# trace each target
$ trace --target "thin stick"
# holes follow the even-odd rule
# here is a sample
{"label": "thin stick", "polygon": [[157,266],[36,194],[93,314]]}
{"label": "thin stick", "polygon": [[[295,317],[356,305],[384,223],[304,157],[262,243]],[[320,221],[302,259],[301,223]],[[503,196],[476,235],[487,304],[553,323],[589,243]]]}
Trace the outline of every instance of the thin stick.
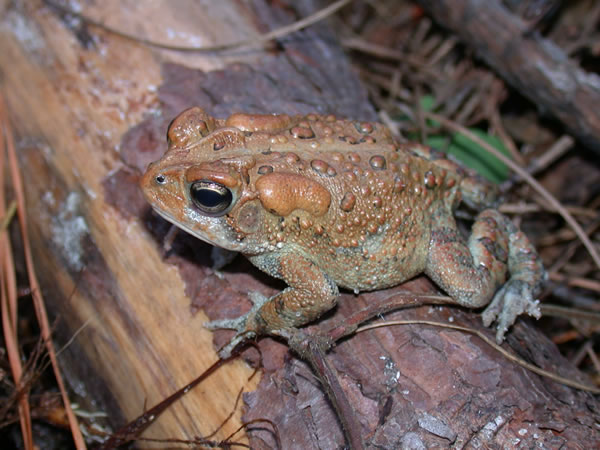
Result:
{"label": "thin stick", "polygon": [[[29,402],[29,394],[30,388],[25,380],[27,369],[23,367],[17,331],[18,317],[18,300],[16,275],[13,256],[9,234],[5,227],[0,232],[0,255],[1,285],[0,304],[1,317],[6,353],[9,363],[17,394],[18,412],[24,449],[33,450],[35,446],[32,429],[31,410]],[[5,212],[4,182],[5,164],[5,150],[10,144],[10,128],[0,102],[0,188],[4,190],[0,194],[0,211],[4,212],[4,217],[8,219],[11,214],[9,210]]]}
{"label": "thin stick", "polygon": [[600,256],[587,235],[576,220],[573,217],[560,203],[555,197],[551,194],[538,182],[522,168],[497,150],[464,127],[449,120],[442,116],[425,111],[425,115],[431,119],[439,122],[449,129],[463,134],[500,160],[520,176],[551,205],[564,219],[572,228],[588,251],[598,268],[600,268]]}
{"label": "thin stick", "polygon": [[[17,203],[17,214],[21,232],[24,257],[35,310],[41,334],[51,361],[57,384],[59,388],[75,445],[78,450],[86,448],[77,419],[74,413],[65,387],[51,336],[51,332],[48,318],[41,292],[41,288],[37,279],[30,240],[28,236],[28,232],[25,197],[22,179],[17,158],[11,129],[6,125],[6,145],[14,192]],[[0,96],[0,122],[8,123],[4,100]]]}
{"label": "thin stick", "polygon": [[17,206],[16,202],[13,200],[9,205],[5,214],[0,224],[0,231],[4,231],[7,228],[15,214]]}
{"label": "thin stick", "polygon": [[585,321],[593,325],[600,323],[600,313],[598,312],[568,307],[552,304],[547,304],[543,303],[540,305],[543,317],[547,317],[548,316],[581,321]]}
{"label": "thin stick", "polygon": [[475,335],[502,354],[506,358],[515,363],[541,376],[545,377],[562,384],[581,390],[591,392],[595,394],[600,394],[600,388],[586,385],[560,376],[542,369],[515,356],[502,347],[498,345],[484,334],[477,330],[462,326],[432,321],[420,320],[395,320],[378,323],[376,323],[360,327],[356,330],[357,333],[371,329],[397,325],[410,325],[417,324],[434,326],[467,332]]}
{"label": "thin stick", "polygon": [[[557,212],[543,204],[535,203],[504,203],[498,208],[500,212],[507,214],[519,214],[534,213],[544,211],[555,213]],[[591,208],[582,207],[571,205],[569,206],[564,206],[567,211],[574,215],[592,219],[598,217],[598,211]],[[574,232],[567,230],[570,235],[575,236]]]}
{"label": "thin stick", "polygon": [[274,40],[303,29],[320,21],[333,14],[353,0],[340,0],[302,19],[291,24],[279,28],[251,39],[246,39],[231,43],[200,47],[196,46],[179,46],[167,44],[136,36],[128,33],[108,26],[101,22],[74,11],[68,8],[58,4],[51,0],[46,0],[47,4],[65,14],[70,15],[79,19],[85,23],[125,39],[160,49],[186,53],[213,53],[250,47],[259,45],[269,41]]}
{"label": "thin stick", "polygon": [[528,168],[528,172],[533,175],[543,170],[559,158],[574,145],[575,141],[570,135],[563,135],[551,145],[549,149],[544,152],[542,156],[533,160],[531,165]]}

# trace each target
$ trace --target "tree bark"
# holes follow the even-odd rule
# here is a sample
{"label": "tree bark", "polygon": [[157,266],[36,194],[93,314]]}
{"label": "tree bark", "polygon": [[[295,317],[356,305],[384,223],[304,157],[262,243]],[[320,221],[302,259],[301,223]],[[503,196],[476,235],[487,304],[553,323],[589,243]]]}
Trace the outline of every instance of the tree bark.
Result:
{"label": "tree bark", "polygon": [[[264,51],[239,51],[227,56],[175,53],[151,48],[93,28],[71,28],[72,23],[41,3],[29,2],[8,6],[0,22],[0,85],[9,105],[26,185],[32,237],[48,305],[61,322],[56,331],[59,346],[84,327],[60,358],[73,389],[94,399],[109,415],[113,428],[135,417],[199,375],[216,360],[212,337],[218,346],[227,339],[227,332],[210,333],[200,325],[208,319],[236,316],[249,307],[246,293],[253,290],[269,295],[283,287],[240,259],[219,274],[211,269],[210,247],[180,232],[168,253],[161,249],[168,225],[149,211],[136,184],[141,171],[164,151],[166,126],[177,112],[196,103],[218,117],[235,111],[337,114],[370,121],[376,117],[343,55],[324,25],[289,37]],[[383,447],[469,445],[511,446],[517,438],[526,447],[538,442],[550,447],[572,441],[600,442],[592,421],[599,405],[591,396],[545,380],[514,365],[470,335],[423,326],[409,326],[362,333],[347,339],[329,355],[351,404],[359,411],[364,442]],[[284,448],[334,448],[344,445],[339,423],[311,372],[280,343],[265,338],[259,342],[264,375],[256,391],[245,396],[245,415],[234,405],[239,389],[256,390],[256,382],[247,380],[253,370],[241,359],[230,363],[172,407],[143,436],[183,439],[210,435],[235,409],[235,414],[211,440],[224,439],[246,420],[269,419],[276,426]],[[186,42],[221,43],[244,39],[292,21],[294,9],[269,8],[266,2],[153,2],[154,10],[132,1],[97,2],[84,8],[85,13],[111,25],[159,41],[169,41],[169,29]],[[552,343],[522,320],[508,339],[514,351],[544,367],[575,379],[582,376],[560,357]],[[481,329],[479,315],[456,308],[424,307],[399,313],[401,317],[457,322]],[[337,311],[324,320],[335,320],[397,293],[398,289],[359,295],[343,294]],[[254,448],[274,447],[273,434],[257,423],[248,435]],[[422,278],[400,289],[431,293],[433,287]],[[292,2],[301,17],[316,9],[313,2]],[[246,351],[243,358],[256,364],[255,350]]]}
{"label": "tree bark", "polygon": [[503,6],[500,0],[416,0],[440,25],[449,29],[454,33],[495,71],[515,89],[537,106],[540,111],[557,119],[585,145],[600,154],[600,113],[597,106],[600,102],[600,78],[595,74],[585,72],[560,49],[550,41],[543,38],[537,32],[529,30],[526,23]]}

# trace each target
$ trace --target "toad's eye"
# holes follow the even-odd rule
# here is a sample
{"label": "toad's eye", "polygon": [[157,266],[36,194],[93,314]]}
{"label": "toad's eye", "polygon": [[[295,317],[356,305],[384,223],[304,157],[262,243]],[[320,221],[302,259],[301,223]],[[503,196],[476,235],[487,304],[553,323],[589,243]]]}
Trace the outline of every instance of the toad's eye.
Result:
{"label": "toad's eye", "polygon": [[219,216],[224,214],[232,204],[233,197],[231,191],[223,185],[212,181],[200,180],[191,184],[190,189],[190,195],[195,206],[202,212],[207,215],[214,216]]}

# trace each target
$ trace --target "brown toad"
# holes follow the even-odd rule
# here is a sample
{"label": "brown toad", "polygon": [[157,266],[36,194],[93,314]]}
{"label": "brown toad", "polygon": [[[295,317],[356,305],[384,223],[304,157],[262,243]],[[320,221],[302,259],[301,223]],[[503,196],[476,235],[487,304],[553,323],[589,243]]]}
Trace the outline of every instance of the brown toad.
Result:
{"label": "brown toad", "polygon": [[[223,120],[212,118],[198,107],[180,113],[168,130],[169,149],[160,160],[150,165],[141,182],[146,197],[158,214],[198,238],[225,249],[241,252],[261,270],[288,283],[288,288],[270,298],[255,294],[251,295],[254,305],[249,313],[236,319],[211,322],[209,328],[233,328],[238,334],[222,352],[225,356],[243,339],[263,334],[288,335],[290,330],[307,324],[335,305],[339,286],[358,292],[391,287],[424,272],[459,304],[476,309],[490,303],[482,315],[486,326],[497,320],[497,342],[501,342],[507,329],[521,312],[540,317],[536,294],[545,275],[540,259],[525,235],[495,209],[488,209],[495,199],[491,188],[437,152],[419,144],[397,144],[382,124],[338,119],[334,116],[304,116],[235,114]],[[467,242],[459,235],[452,212],[462,200],[482,211],[478,214]]]}

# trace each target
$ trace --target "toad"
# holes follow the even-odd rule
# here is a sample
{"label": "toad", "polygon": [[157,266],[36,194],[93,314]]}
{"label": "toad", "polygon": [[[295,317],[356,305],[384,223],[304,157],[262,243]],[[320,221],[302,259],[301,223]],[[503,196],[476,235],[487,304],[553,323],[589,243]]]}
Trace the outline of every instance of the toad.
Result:
{"label": "toad", "polygon": [[[140,183],[146,198],[158,214],[194,236],[213,245],[241,253],[262,271],[287,283],[288,287],[270,298],[251,292],[252,309],[241,317],[208,323],[209,329],[228,328],[238,332],[220,354],[225,357],[244,339],[267,334],[289,337],[291,331],[314,320],[335,306],[340,287],[358,292],[391,287],[423,273],[450,295],[455,303],[470,308],[486,307],[482,315],[485,326],[497,323],[496,340],[501,343],[508,328],[522,312],[540,318],[537,296],[545,274],[540,258],[529,240],[509,219],[493,208],[496,193],[493,187],[431,148],[415,143],[396,143],[387,129],[379,123],[343,120],[331,115],[267,115],[236,113],[225,119],[215,119],[198,107],[186,110],[173,120],[168,131],[168,150],[162,158],[149,166]],[[461,201],[478,211],[469,237],[465,241],[458,230],[453,213]]]}

